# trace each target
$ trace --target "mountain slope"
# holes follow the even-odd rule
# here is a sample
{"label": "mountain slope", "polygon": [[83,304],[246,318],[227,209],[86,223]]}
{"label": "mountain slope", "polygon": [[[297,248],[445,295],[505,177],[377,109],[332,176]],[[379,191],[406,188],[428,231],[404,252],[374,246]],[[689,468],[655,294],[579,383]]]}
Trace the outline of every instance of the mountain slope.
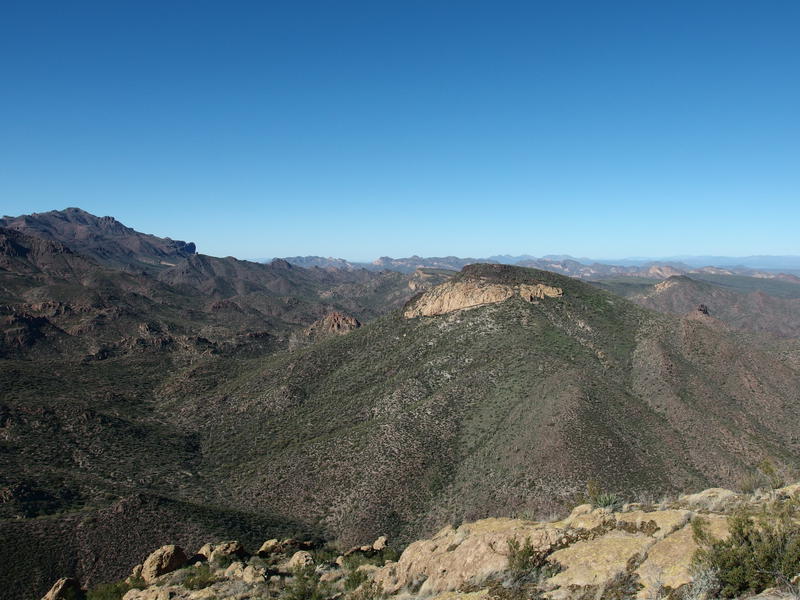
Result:
{"label": "mountain slope", "polygon": [[112,217],[98,217],[78,208],[71,207],[64,210],[1,218],[0,226],[16,230],[29,235],[63,243],[76,252],[90,257],[103,264],[119,268],[158,269],[174,264],[195,253],[195,244],[141,233],[127,227]]}
{"label": "mountain slope", "polygon": [[800,337],[800,298],[784,298],[772,296],[760,290],[745,292],[722,283],[714,283],[683,276],[673,276],[657,284],[645,287],[642,291],[633,293],[628,297],[636,303],[657,311],[678,315],[683,315],[695,309],[701,304],[706,306],[711,315],[737,330],[768,333],[785,337]]}
{"label": "mountain slope", "polygon": [[798,391],[800,387],[800,349],[797,344],[735,333],[703,313],[680,319],[657,315],[583,283],[550,273],[517,268],[481,265],[466,268],[455,281],[514,287],[539,284],[560,288],[562,296],[527,300],[515,294],[502,301],[430,317],[405,318],[396,312],[343,336],[337,336],[290,354],[281,354],[255,364],[237,364],[237,375],[204,392],[187,379],[171,383],[191,400],[169,403],[163,408],[185,426],[197,427],[205,449],[203,467],[211,480],[227,482],[217,501],[242,509],[256,505],[322,525],[346,542],[364,539],[384,531],[402,536],[430,530],[449,520],[524,511],[547,512],[595,478],[609,488],[658,492],[705,484],[730,484],[765,457],[785,467],[800,458]]}

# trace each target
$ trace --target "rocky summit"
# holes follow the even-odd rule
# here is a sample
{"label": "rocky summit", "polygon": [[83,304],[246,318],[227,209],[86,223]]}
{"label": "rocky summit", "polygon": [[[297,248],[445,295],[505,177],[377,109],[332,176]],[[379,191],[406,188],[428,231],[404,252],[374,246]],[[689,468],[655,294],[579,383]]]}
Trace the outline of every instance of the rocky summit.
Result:
{"label": "rocky summit", "polygon": [[[601,495],[573,508],[567,517],[550,521],[535,521],[523,518],[489,518],[445,527],[431,537],[411,542],[399,555],[388,546],[386,537],[343,551],[311,541],[270,539],[251,552],[237,541],[209,542],[192,554],[172,544],[158,548],[136,565],[125,579],[99,590],[115,590],[123,600],[238,600],[280,597],[290,598],[425,599],[447,600],[529,598],[564,600],[594,598],[657,599],[708,597],[726,573],[711,573],[704,565],[712,550],[734,543],[743,519],[756,519],[758,515],[797,511],[800,484],[747,494],[719,488],[657,501],[624,502],[620,497]],[[85,595],[77,581],[62,577],[53,586],[43,600],[64,600]],[[768,588],[755,597],[774,600],[794,598],[789,592]]]}

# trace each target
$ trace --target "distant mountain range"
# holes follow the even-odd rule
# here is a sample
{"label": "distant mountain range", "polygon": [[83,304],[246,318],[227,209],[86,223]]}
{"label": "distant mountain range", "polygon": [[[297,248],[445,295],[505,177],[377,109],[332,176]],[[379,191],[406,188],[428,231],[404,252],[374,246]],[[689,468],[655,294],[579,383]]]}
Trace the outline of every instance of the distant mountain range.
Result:
{"label": "distant mountain range", "polygon": [[589,280],[619,277],[639,277],[659,280],[670,276],[690,274],[735,275],[769,278],[780,278],[800,283],[800,257],[788,256],[733,258],[727,257],[684,257],[680,260],[674,259],[655,260],[647,259],[626,259],[615,262],[573,258],[567,255],[550,255],[539,258],[526,255],[519,256],[499,255],[486,258],[434,257],[421,257],[417,255],[405,258],[381,257],[370,263],[350,262],[344,259],[313,256],[286,257],[282,259],[297,266],[355,270],[359,269],[376,270],[391,270],[408,273],[420,268],[444,269],[457,271],[470,264],[483,263],[507,264],[541,269]]}

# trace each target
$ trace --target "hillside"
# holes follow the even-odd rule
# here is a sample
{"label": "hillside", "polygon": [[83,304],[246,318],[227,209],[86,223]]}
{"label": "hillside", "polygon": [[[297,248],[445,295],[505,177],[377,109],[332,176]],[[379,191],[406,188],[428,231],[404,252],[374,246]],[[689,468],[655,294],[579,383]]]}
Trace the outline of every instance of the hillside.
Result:
{"label": "hillside", "polygon": [[606,286],[627,296],[633,302],[657,311],[677,315],[682,315],[694,310],[700,305],[704,305],[712,316],[734,329],[796,338],[800,336],[800,295],[800,285],[786,282],[776,289],[769,289],[775,296],[764,292],[765,281],[750,282],[748,277],[732,281],[730,277],[718,278],[714,280],[700,279],[695,276],[672,276],[657,284],[629,285],[622,283]]}

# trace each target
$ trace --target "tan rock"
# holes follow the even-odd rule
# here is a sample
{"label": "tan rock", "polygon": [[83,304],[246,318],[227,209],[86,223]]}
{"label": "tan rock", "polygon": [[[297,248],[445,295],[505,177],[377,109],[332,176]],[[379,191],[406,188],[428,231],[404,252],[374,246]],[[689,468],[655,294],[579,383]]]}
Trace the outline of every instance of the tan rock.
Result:
{"label": "tan rock", "polygon": [[246,583],[251,583],[249,584],[264,582],[265,580],[265,575],[266,571],[262,568],[257,568],[251,565],[247,565],[249,566],[244,567],[241,578]]}
{"label": "tan rock", "polygon": [[59,578],[43,598],[43,600],[78,600],[83,594],[79,583],[76,579],[70,578]]}
{"label": "tan rock", "polygon": [[653,538],[639,533],[634,534],[621,531],[613,531],[605,535],[592,539],[577,542],[550,555],[548,561],[561,566],[563,570],[546,581],[546,587],[550,590],[549,597],[556,599],[569,598],[572,591],[576,589],[587,589],[592,588],[603,589],[617,577],[626,572],[630,563],[640,557],[644,557],[654,542]]}
{"label": "tan rock", "polygon": [[[640,598],[649,598],[652,590],[660,585],[675,589],[692,582],[691,566],[693,556],[699,545],[695,543],[691,525],[687,524],[676,532],[666,536],[651,547],[648,552],[646,560],[638,567],[636,571],[644,587],[639,593]],[[718,515],[702,515],[707,522],[706,531],[713,537],[719,539],[726,539],[728,535],[727,517]]]}
{"label": "tan rock", "polygon": [[212,553],[215,547],[212,543],[205,543],[197,552],[198,555],[206,556],[206,559],[210,559]]}
{"label": "tan rock", "polygon": [[187,564],[187,558],[182,548],[175,545],[165,545],[149,555],[142,565],[141,576],[146,583],[152,583],[160,576],[178,569]]}
{"label": "tan rock", "polygon": [[244,572],[244,564],[240,561],[234,561],[225,569],[224,573],[224,577],[231,579],[242,579]]}
{"label": "tan rock", "polygon": [[247,556],[247,552],[243,546],[239,541],[226,541],[215,545],[213,545],[213,549],[209,556],[209,561],[214,561],[224,557],[227,558],[243,558]]}
{"label": "tan rock", "polygon": [[627,526],[648,534],[660,539],[674,532],[688,523],[692,513],[687,510],[671,510],[646,512],[639,510],[626,513],[619,513],[615,515],[617,527]]}
{"label": "tan rock", "polygon": [[539,299],[561,297],[563,293],[562,289],[544,284],[535,284],[531,285],[521,284],[518,289],[520,296],[524,299],[529,302]]}
{"label": "tan rock", "polygon": [[515,519],[492,518],[462,525],[458,529],[448,526],[429,539],[415,542],[406,548],[397,563],[387,564],[375,573],[374,580],[383,586],[384,591],[392,595],[403,590],[420,597],[434,595],[463,588],[466,584],[479,585],[489,577],[508,569],[508,541],[515,538],[521,541],[529,537],[534,547],[542,551],[550,550],[563,536],[564,529],[548,523],[537,523]]}
{"label": "tan rock", "polygon": [[276,539],[273,538],[264,542],[259,549],[257,554],[262,557],[270,555],[277,552],[280,548],[280,542]]}
{"label": "tan rock", "polygon": [[409,319],[420,316],[434,316],[501,302],[517,295],[530,302],[548,297],[558,297],[562,295],[562,289],[542,284],[532,284],[512,285],[492,283],[479,280],[467,280],[446,282],[426,292],[405,308],[404,317]]}
{"label": "tan rock", "polygon": [[375,540],[372,545],[372,550],[376,551],[380,551],[384,550],[387,546],[387,541],[388,541],[386,536],[381,536]]}
{"label": "tan rock", "polygon": [[723,510],[731,507],[740,501],[741,497],[736,493],[730,490],[722,488],[710,488],[698,493],[681,496],[679,502],[691,508],[711,511],[714,512]]}
{"label": "tan rock", "polygon": [[313,565],[314,562],[313,557],[309,552],[305,551],[296,551],[289,560],[287,565],[289,569],[294,569],[299,567],[303,567]]}

